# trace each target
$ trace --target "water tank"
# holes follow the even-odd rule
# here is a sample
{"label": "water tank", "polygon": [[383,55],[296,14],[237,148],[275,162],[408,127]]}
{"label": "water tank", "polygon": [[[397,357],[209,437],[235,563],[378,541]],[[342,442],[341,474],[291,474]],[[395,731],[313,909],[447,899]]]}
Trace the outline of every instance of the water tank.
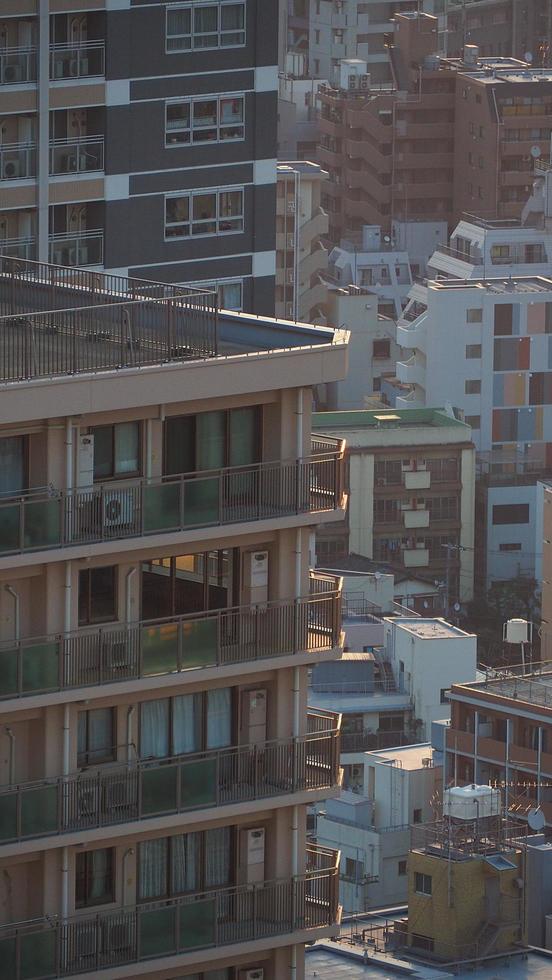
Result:
{"label": "water tank", "polygon": [[520,618],[514,618],[507,621],[505,629],[505,636],[506,642],[513,644],[518,644],[527,643],[529,638],[529,622]]}
{"label": "water tank", "polygon": [[499,815],[501,811],[501,801],[500,790],[484,785],[471,784],[463,787],[455,787],[445,790],[443,804],[443,815],[461,821],[470,821]]}

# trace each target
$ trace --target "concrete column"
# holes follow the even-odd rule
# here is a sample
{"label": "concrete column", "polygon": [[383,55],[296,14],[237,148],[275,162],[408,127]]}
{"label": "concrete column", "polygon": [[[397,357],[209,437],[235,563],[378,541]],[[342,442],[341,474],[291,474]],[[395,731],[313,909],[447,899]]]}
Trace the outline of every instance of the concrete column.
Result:
{"label": "concrete column", "polygon": [[38,34],[39,38],[38,49],[38,89],[37,108],[38,112],[37,155],[37,245],[38,259],[43,262],[48,261],[49,189],[49,6],[49,0],[39,0],[38,15]]}

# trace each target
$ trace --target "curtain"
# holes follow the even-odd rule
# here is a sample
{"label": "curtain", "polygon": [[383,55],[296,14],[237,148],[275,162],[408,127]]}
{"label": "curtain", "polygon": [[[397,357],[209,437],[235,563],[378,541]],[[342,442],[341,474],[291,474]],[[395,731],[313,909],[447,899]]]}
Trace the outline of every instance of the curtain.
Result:
{"label": "curtain", "polygon": [[25,478],[24,473],[25,469],[24,460],[24,437],[17,436],[0,439],[0,496],[18,492],[24,489]]}
{"label": "curtain", "polygon": [[197,470],[217,469],[225,466],[225,412],[221,411],[202,413],[196,416],[196,422]]}
{"label": "curtain", "polygon": [[162,699],[142,703],[141,707],[140,728],[140,754],[142,758],[161,758],[169,755],[170,751],[169,742],[169,699]]}
{"label": "curtain", "polygon": [[142,899],[162,897],[168,893],[167,868],[168,837],[142,842],[139,846],[139,897]]}
{"label": "curtain", "polygon": [[230,827],[223,827],[205,831],[205,853],[206,857],[205,882],[206,887],[223,886],[230,884],[231,831]]}
{"label": "curtain", "polygon": [[225,688],[207,691],[207,749],[214,749],[231,745],[231,688]]}
{"label": "curtain", "polygon": [[221,9],[221,27],[223,30],[242,29],[244,28],[244,5],[241,3],[224,5]]}
{"label": "curtain", "polygon": [[200,735],[201,731],[201,695],[186,695],[173,698],[172,735],[173,751],[176,755],[201,751]]}
{"label": "curtain", "polygon": [[114,748],[113,744],[114,740],[113,729],[113,713],[111,708],[97,709],[88,711],[88,761],[92,762],[96,759],[101,759],[112,754]]}
{"label": "curtain", "polygon": [[127,423],[120,423],[115,426],[115,471],[117,474],[134,473],[138,471],[139,467],[139,425],[136,421]]}
{"label": "curtain", "polygon": [[230,454],[229,465],[234,466],[246,465],[257,461],[257,423],[258,413],[256,407],[247,407],[230,411]]}
{"label": "curtain", "polygon": [[112,895],[112,864],[113,852],[111,848],[99,849],[91,852],[89,860],[91,863],[90,885],[88,895],[88,904],[92,904],[109,899]]}
{"label": "curtain", "polygon": [[178,835],[171,839],[172,848],[171,855],[171,890],[172,894],[197,891],[200,887],[200,861],[201,835],[199,831],[186,834]]}

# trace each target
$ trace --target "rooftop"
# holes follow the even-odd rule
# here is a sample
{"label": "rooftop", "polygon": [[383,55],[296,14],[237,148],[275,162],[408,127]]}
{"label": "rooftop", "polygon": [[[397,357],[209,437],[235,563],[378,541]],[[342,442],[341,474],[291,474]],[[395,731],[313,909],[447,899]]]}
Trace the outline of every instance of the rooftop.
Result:
{"label": "rooftop", "polygon": [[277,173],[284,175],[290,173],[297,172],[304,176],[319,179],[325,179],[329,176],[328,172],[323,169],[320,164],[310,161],[302,160],[296,161],[282,161],[277,163]]}
{"label": "rooftop", "polygon": [[391,620],[386,617],[386,621],[395,624],[396,628],[405,630],[424,640],[435,639],[462,638],[474,636],[440,618],[419,618],[398,617]]}
{"label": "rooftop", "polygon": [[483,692],[497,697],[515,700],[517,704],[523,703],[540,707],[552,708],[552,665],[549,661],[533,669],[526,668],[522,666],[488,670],[485,677],[481,680],[454,685],[455,691],[478,692]]}
{"label": "rooftop", "polygon": [[445,409],[439,408],[420,408],[394,409],[384,410],[370,410],[336,411],[313,413],[312,420],[312,428],[321,430],[332,429],[356,429],[360,428],[387,429],[417,428],[429,426],[435,428],[453,428],[466,430],[466,438],[469,437],[470,427],[447,413]]}
{"label": "rooftop", "polygon": [[388,749],[373,751],[366,753],[369,757],[377,762],[382,762],[391,764],[396,763],[401,769],[409,771],[414,771],[425,768],[423,760],[428,758],[432,760],[437,753],[430,742],[396,747]]}
{"label": "rooftop", "polygon": [[428,287],[437,290],[471,289],[506,294],[535,293],[552,292],[552,279],[542,276],[522,276],[524,277],[496,278],[450,279],[428,280]]}

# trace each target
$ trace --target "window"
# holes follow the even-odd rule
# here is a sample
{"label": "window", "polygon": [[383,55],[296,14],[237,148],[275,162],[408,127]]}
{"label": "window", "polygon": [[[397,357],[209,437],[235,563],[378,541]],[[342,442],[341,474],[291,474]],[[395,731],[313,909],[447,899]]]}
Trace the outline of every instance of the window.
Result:
{"label": "window", "polygon": [[181,834],[144,841],[138,845],[138,899],[144,901],[228,886],[233,881],[234,847],[235,831],[233,827],[223,827],[214,829]]}
{"label": "window", "polygon": [[481,381],[477,379],[469,379],[465,381],[465,394],[480,394],[481,390]]}
{"label": "window", "polygon": [[465,351],[465,355],[467,359],[481,359],[482,348],[481,344],[470,344],[466,346]]}
{"label": "window", "polygon": [[414,809],[413,812],[413,823],[421,823],[422,821],[422,810],[420,809]]}
{"label": "window", "polygon": [[165,198],[165,238],[169,240],[190,236],[223,234],[243,231],[244,190],[240,189],[194,192],[176,196],[171,195]]}
{"label": "window", "polygon": [[166,103],[166,121],[165,144],[169,146],[206,142],[214,142],[244,139],[245,129],[244,123],[245,103],[244,96],[228,96],[224,95],[206,99],[170,101]]}
{"label": "window", "polygon": [[124,477],[139,473],[140,463],[140,422],[129,422],[90,428],[94,439],[94,481],[108,478]]}
{"label": "window", "polygon": [[233,712],[233,688],[221,688],[192,694],[143,702],[140,707],[140,758],[160,758],[226,747],[232,744]]}
{"label": "window", "polygon": [[363,862],[357,860],[346,856],[345,861],[345,865],[343,877],[351,881],[358,882],[364,877],[364,866]]}
{"label": "window", "polygon": [[522,547],[521,543],[499,543],[499,551],[504,552],[512,552],[521,551]]}
{"label": "window", "polygon": [[26,436],[13,436],[0,439],[0,497],[12,495],[24,490],[27,484],[27,476],[28,442]]}
{"label": "window", "polygon": [[114,902],[114,849],[109,848],[77,852],[76,859],[76,886],[75,903],[77,908],[87,907]]}
{"label": "window", "polygon": [[432,895],[432,876],[417,872],[415,874],[415,891],[419,894],[430,896]]}
{"label": "window", "polygon": [[262,412],[258,406],[247,407],[168,418],[165,423],[164,438],[164,474],[169,475],[194,472],[203,470],[252,464],[259,461],[261,453]]}
{"label": "window", "polygon": [[480,124],[479,129],[479,136],[480,138],[484,138],[485,134],[484,126]]}
{"label": "window", "polygon": [[400,860],[398,863],[398,875],[401,876],[405,876],[407,873],[407,861],[405,860]]}
{"label": "window", "polygon": [[373,340],[373,357],[385,359],[390,357],[390,340],[388,339]]}
{"label": "window", "polygon": [[442,688],[440,692],[440,703],[443,704],[448,704],[449,702],[448,694],[449,688]]}
{"label": "window", "polygon": [[115,713],[113,708],[104,708],[81,711],[78,713],[77,734],[77,764],[79,768],[115,760],[116,755],[115,736]]}
{"label": "window", "polygon": [[80,626],[116,620],[116,571],[115,566],[98,567],[79,571],[78,612],[78,621]]}
{"label": "window", "polygon": [[166,24],[166,52],[171,53],[210,48],[243,46],[245,42],[245,0],[238,2],[227,2],[227,0],[220,0],[214,3],[174,4],[168,6]]}
{"label": "window", "polygon": [[480,415],[465,415],[464,419],[466,424],[470,426],[473,429],[477,430],[481,428],[480,419]]}
{"label": "window", "polygon": [[379,732],[393,732],[395,733],[402,732],[403,728],[403,713],[395,714],[384,714],[380,713],[379,718]]}
{"label": "window", "polygon": [[467,309],[466,314],[466,322],[471,323],[482,323],[483,316],[483,312],[482,308],[474,308],[472,309]]}
{"label": "window", "polygon": [[529,503],[522,503],[520,504],[502,504],[493,506],[492,515],[492,521],[493,525],[519,524],[529,524]]}

